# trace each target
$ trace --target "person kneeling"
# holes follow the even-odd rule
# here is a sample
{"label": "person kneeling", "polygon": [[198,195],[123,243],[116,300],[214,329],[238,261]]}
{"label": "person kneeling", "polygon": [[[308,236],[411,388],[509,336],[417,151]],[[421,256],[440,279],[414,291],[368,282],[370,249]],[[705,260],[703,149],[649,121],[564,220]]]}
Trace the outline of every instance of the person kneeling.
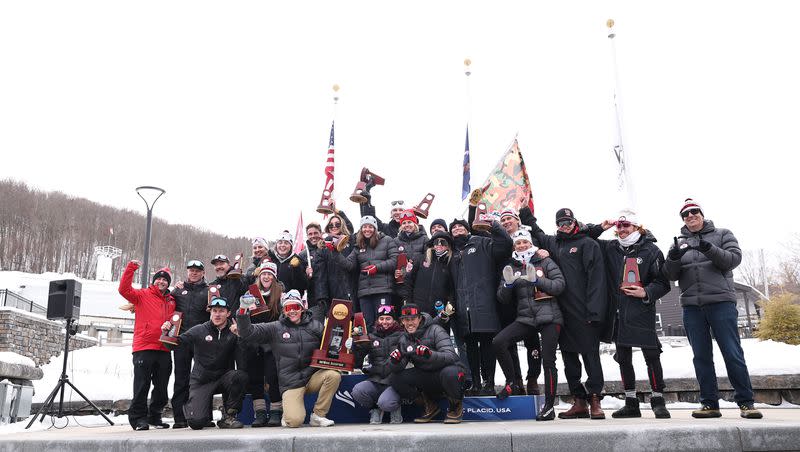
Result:
{"label": "person kneeling", "polygon": [[390,366],[396,374],[393,383],[395,390],[405,399],[415,399],[420,396],[423,406],[423,414],[413,421],[419,423],[428,423],[441,412],[436,402],[443,394],[449,400],[449,408],[443,423],[460,423],[463,415],[463,389],[464,373],[460,365],[451,340],[446,331],[433,320],[429,314],[421,312],[416,304],[407,304],[401,308],[401,322],[406,332],[399,340],[398,347],[390,353]]}
{"label": "person kneeling", "polygon": [[[223,419],[216,424],[220,429],[242,428],[243,424],[236,418],[241,409],[248,377],[244,371],[234,369],[234,356],[239,340],[231,330],[230,309],[228,302],[222,298],[213,298],[210,304],[210,321],[197,325],[179,335],[179,347],[187,347],[192,349],[194,361],[190,377],[189,396],[184,406],[184,413],[188,424],[192,429],[199,430],[206,426],[212,418],[211,408],[213,395],[219,393],[223,394]],[[168,331],[172,324],[168,321],[161,326],[163,331]]]}
{"label": "person kneeling", "polygon": [[[239,334],[244,343],[269,344],[275,357],[283,403],[283,411],[282,426],[295,428],[302,426],[306,413],[303,399],[306,393],[319,393],[309,422],[310,426],[327,427],[334,425],[334,421],[325,418],[341,380],[339,371],[310,367],[312,352],[319,348],[323,333],[323,326],[319,321],[312,319],[311,312],[307,311],[299,293],[295,290],[291,290],[283,296],[282,305],[283,312],[278,321],[252,325],[247,311],[253,309],[255,305],[241,306],[237,314]],[[247,300],[243,297],[239,303],[243,303]]]}

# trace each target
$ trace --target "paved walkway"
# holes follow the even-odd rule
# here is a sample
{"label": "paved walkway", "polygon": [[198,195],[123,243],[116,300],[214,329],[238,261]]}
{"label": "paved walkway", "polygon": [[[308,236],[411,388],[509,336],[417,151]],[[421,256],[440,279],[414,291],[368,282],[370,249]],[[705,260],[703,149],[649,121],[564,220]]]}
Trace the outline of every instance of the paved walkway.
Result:
{"label": "paved walkway", "polygon": [[738,410],[724,410],[722,419],[697,420],[691,417],[690,410],[672,410],[673,418],[668,420],[655,420],[650,412],[643,412],[644,418],[632,420],[557,420],[550,422],[521,421],[505,422],[466,422],[459,425],[430,424],[424,425],[409,424],[372,426],[366,425],[341,425],[330,428],[313,428],[305,426],[299,429],[273,428],[230,430],[206,429],[201,431],[183,430],[154,430],[135,432],[127,425],[92,427],[68,427],[62,430],[28,431],[0,434],[0,451],[150,451],[162,450],[199,452],[212,450],[239,451],[304,451],[345,452],[361,450],[384,452],[397,450],[470,451],[525,451],[529,450],[568,451],[701,450],[705,451],[800,450],[800,409],[765,409],[763,420],[745,420],[738,417]]}

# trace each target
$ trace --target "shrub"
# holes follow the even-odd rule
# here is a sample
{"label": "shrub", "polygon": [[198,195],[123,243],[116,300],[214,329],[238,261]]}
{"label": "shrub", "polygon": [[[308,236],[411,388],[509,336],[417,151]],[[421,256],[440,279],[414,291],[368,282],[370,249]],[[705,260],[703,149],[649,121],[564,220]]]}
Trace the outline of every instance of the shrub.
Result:
{"label": "shrub", "polygon": [[799,295],[790,294],[786,294],[775,297],[771,301],[762,302],[764,307],[764,314],[759,326],[756,336],[761,340],[765,340],[769,339],[795,345],[800,344],[800,307],[797,303],[800,299]]}

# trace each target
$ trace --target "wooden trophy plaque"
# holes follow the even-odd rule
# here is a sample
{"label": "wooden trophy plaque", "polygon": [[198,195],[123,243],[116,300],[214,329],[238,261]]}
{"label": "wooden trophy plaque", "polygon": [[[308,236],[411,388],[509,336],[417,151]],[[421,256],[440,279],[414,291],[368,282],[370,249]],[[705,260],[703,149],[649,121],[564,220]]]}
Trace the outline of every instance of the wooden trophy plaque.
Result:
{"label": "wooden trophy plaque", "polygon": [[256,308],[250,311],[250,316],[253,317],[269,312],[269,308],[261,293],[260,289],[257,284],[253,284],[248,287],[248,291],[256,300],[255,304]]}
{"label": "wooden trophy plaque", "polygon": [[330,369],[350,372],[354,369],[355,356],[344,346],[352,330],[352,320],[353,314],[352,301],[333,298],[325,323],[323,335],[319,349],[313,351],[310,365],[317,368]]}
{"label": "wooden trophy plaque", "polygon": [[334,205],[332,197],[332,193],[326,186],[322,193],[320,202],[316,209],[316,211],[322,214],[327,215],[331,215],[335,212]]}
{"label": "wooden trophy plaque", "polygon": [[[538,285],[535,286],[534,297],[534,301],[542,301],[554,298],[553,296],[539,289]],[[538,279],[544,277],[544,272],[542,267],[535,267],[535,272]]]}
{"label": "wooden trophy plaque", "polygon": [[407,254],[404,252],[399,252],[397,259],[397,265],[396,270],[400,271],[400,276],[395,278],[397,284],[404,284],[404,279],[407,273],[406,268],[408,261]]}
{"label": "wooden trophy plaque", "polygon": [[364,318],[363,313],[359,312],[354,314],[353,327],[353,332],[352,337],[354,342],[357,343],[369,342],[372,340],[368,335],[366,322]]}
{"label": "wooden trophy plaque", "polygon": [[636,258],[631,257],[625,259],[625,262],[623,272],[623,280],[619,288],[632,287],[643,287],[643,284],[641,282],[638,263]]}
{"label": "wooden trophy plaque", "polygon": [[215,298],[221,298],[221,294],[220,292],[221,286],[219,285],[209,285],[208,287],[207,300],[207,309],[210,310],[211,301]]}
{"label": "wooden trophy plaque", "polygon": [[234,261],[232,270],[228,272],[227,277],[230,279],[238,279],[242,278],[243,274],[243,270],[242,265],[243,265],[244,253],[238,253],[235,257],[235,261]]}
{"label": "wooden trophy plaque", "polygon": [[428,218],[430,208],[435,196],[433,193],[428,193],[421,202],[412,208],[413,211],[417,217],[424,219]]}
{"label": "wooden trophy plaque", "polygon": [[472,229],[476,231],[489,231],[492,226],[492,222],[493,218],[488,214],[487,210],[487,206],[485,202],[480,202],[476,207],[476,211],[475,218],[472,224]]}
{"label": "wooden trophy plaque", "polygon": [[179,345],[179,341],[178,337],[180,330],[183,316],[183,312],[175,311],[171,316],[169,320],[171,325],[168,331],[162,334],[159,340],[163,343],[168,345],[175,346]]}

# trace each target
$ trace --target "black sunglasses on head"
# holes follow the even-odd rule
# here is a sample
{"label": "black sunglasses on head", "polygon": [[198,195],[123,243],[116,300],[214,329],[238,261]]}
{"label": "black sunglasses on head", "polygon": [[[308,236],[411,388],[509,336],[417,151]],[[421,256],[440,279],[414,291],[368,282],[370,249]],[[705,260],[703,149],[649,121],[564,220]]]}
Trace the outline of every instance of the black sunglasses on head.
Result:
{"label": "black sunglasses on head", "polygon": [[681,217],[685,219],[686,218],[687,218],[689,214],[696,215],[700,214],[701,212],[701,210],[696,208],[692,208],[694,209],[691,209],[681,212]]}

